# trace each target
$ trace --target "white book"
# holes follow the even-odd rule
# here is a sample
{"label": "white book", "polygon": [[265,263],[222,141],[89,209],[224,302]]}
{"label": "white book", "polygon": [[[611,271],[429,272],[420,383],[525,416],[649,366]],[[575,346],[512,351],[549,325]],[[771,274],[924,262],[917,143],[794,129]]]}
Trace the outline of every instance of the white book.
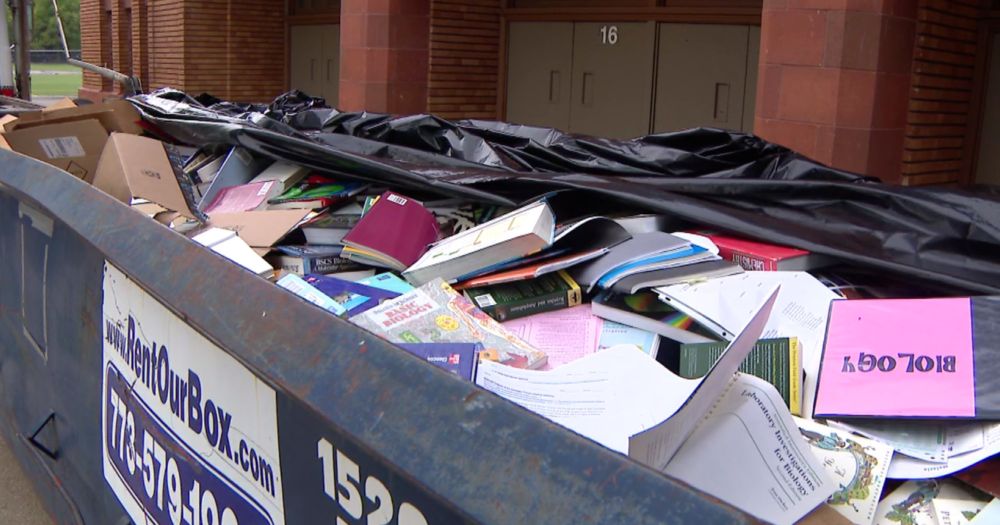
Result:
{"label": "white book", "polygon": [[436,243],[415,263],[403,272],[404,278],[418,286],[439,277],[448,282],[455,282],[458,278],[483,269],[530,255],[550,246],[554,240],[555,216],[546,202],[539,201]]}
{"label": "white book", "polygon": [[210,228],[194,236],[193,240],[254,273],[260,275],[273,272],[273,267],[259,255],[233,231],[217,228]]}
{"label": "white book", "polygon": [[250,183],[267,182],[275,182],[285,191],[305,177],[311,171],[307,168],[293,164],[281,162],[274,162],[250,181]]}
{"label": "white book", "polygon": [[781,525],[795,523],[825,502],[837,488],[826,473],[823,463],[815,456],[801,435],[794,419],[777,390],[766,381],[747,374],[737,374],[724,393],[666,467],[665,472],[766,522]]}

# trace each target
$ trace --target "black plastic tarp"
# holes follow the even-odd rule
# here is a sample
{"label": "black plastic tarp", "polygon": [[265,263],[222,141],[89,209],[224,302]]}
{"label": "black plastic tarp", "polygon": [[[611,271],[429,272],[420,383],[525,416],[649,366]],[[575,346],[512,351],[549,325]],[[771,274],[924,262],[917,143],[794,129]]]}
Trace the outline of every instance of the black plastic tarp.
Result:
{"label": "black plastic tarp", "polygon": [[986,293],[1000,293],[1000,199],[994,191],[974,192],[941,188],[910,188],[882,184],[877,180],[826,167],[778,145],[747,134],[704,128],[647,136],[625,141],[567,134],[551,129],[488,121],[449,121],[426,115],[402,116],[338,111],[295,91],[267,105],[234,104],[203,96],[195,99],[176,91],[165,90],[131,99],[155,131],[193,146],[216,143],[242,146],[260,154],[349,177],[509,206],[554,189],[579,189],[582,199],[596,203],[615,201],[638,211],[664,213],[692,223],[829,255],[850,263],[953,288]]}

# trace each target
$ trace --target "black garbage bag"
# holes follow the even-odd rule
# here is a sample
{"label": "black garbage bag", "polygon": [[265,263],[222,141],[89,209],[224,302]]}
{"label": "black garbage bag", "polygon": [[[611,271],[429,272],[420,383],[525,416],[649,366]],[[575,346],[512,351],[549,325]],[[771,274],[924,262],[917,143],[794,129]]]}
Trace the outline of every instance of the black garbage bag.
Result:
{"label": "black garbage bag", "polygon": [[427,115],[400,116],[338,111],[301,94],[284,95],[269,106],[237,112],[226,102],[206,106],[176,91],[167,90],[131,99],[147,121],[169,137],[190,144],[236,144],[268,157],[298,163],[336,175],[509,206],[553,189],[574,189],[593,202],[615,201],[640,211],[664,213],[692,223],[829,255],[851,263],[969,292],[1000,293],[1000,200],[996,192],[890,186],[875,179],[830,168],[753,135],[707,128],[646,136],[624,141],[561,133],[552,129],[485,121],[449,121]]}

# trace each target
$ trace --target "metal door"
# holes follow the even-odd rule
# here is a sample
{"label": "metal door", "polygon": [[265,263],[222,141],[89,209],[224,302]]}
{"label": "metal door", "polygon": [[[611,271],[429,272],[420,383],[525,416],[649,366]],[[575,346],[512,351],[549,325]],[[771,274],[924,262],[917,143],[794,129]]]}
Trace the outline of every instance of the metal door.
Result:
{"label": "metal door", "polygon": [[291,26],[290,51],[290,88],[300,90],[312,96],[322,96],[324,89],[322,73],[323,35],[323,26],[302,25],[304,26]]}
{"label": "metal door", "polygon": [[510,24],[509,31],[507,87],[507,120],[514,123],[544,126],[567,130],[570,125],[570,109],[573,23],[520,22]]}
{"label": "metal door", "polygon": [[996,185],[1000,184],[1000,34],[993,34],[991,38],[991,44],[987,84],[983,105],[982,125],[979,140],[979,147],[975,178],[975,183]]}
{"label": "metal door", "polygon": [[615,138],[631,138],[649,133],[652,83],[654,59],[655,27],[653,23],[576,23],[574,28],[572,69],[573,73],[571,107],[569,128],[572,132]]}
{"label": "metal door", "polygon": [[660,24],[654,132],[672,131],[702,126],[739,130],[744,126],[744,96],[747,77],[748,26],[680,24]]}
{"label": "metal door", "polygon": [[322,33],[322,96],[326,99],[328,104],[335,107],[339,105],[339,77],[340,57],[339,53],[340,33],[340,26],[337,24],[320,26]]}
{"label": "metal door", "polygon": [[756,98],[760,48],[760,26],[751,26],[749,29],[747,54],[746,83],[743,110],[743,123],[741,129],[745,132],[752,133],[754,126],[755,108]]}

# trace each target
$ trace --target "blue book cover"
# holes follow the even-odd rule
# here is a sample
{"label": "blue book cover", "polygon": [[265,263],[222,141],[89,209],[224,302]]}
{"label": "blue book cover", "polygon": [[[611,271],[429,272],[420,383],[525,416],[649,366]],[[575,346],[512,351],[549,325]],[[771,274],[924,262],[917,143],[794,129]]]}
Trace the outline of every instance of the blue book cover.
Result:
{"label": "blue book cover", "polygon": [[600,288],[608,288],[623,277],[632,273],[639,273],[632,270],[646,267],[650,270],[665,267],[671,267],[667,262],[696,256],[708,251],[704,248],[696,245],[692,245],[686,249],[674,251],[668,253],[658,254],[638,259],[628,263],[615,267],[600,277],[597,283]]}
{"label": "blue book cover", "polygon": [[484,347],[478,343],[402,343],[398,346],[419,357],[439,367],[470,381],[474,381],[478,362],[478,354]]}
{"label": "blue book cover", "polygon": [[[363,285],[372,287],[402,295],[413,290],[413,286],[391,273],[383,273],[360,280],[356,283]],[[353,315],[368,310],[372,305],[368,305],[373,298],[359,293],[355,293],[348,297],[343,306]],[[354,310],[360,307],[365,307],[361,310],[354,312]],[[376,304],[381,301],[376,300]]]}
{"label": "blue book cover", "polygon": [[[353,316],[364,312],[378,305],[383,300],[396,298],[402,294],[399,293],[330,276],[310,274],[305,276],[305,281],[343,306],[347,311],[348,316]],[[353,308],[348,307],[348,302],[356,295],[364,296],[365,300],[359,304],[355,304]]]}

